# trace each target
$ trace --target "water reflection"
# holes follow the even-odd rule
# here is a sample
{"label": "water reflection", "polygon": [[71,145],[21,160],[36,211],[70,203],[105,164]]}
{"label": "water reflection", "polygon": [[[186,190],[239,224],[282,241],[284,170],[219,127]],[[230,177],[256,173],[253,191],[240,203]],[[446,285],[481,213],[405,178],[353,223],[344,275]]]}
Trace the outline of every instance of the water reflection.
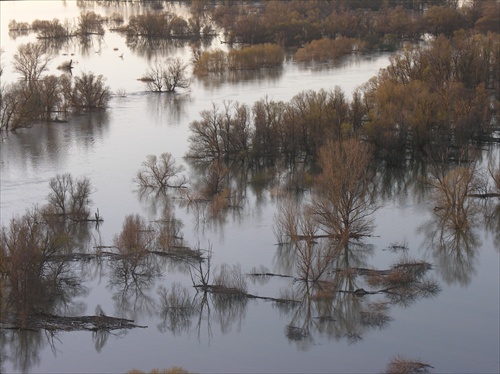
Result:
{"label": "water reflection", "polygon": [[438,266],[436,270],[447,284],[458,284],[462,286],[466,286],[470,283],[477,272],[477,267],[479,263],[478,250],[482,244],[475,227],[471,227],[464,229],[457,229],[452,227],[436,216],[418,229],[424,234],[425,239],[422,245],[430,251]]}
{"label": "water reflection", "polygon": [[181,48],[188,47],[189,41],[185,39],[150,38],[132,35],[127,35],[126,40],[126,44],[129,49],[150,63],[158,56],[166,56],[174,54]]}
{"label": "water reflection", "polygon": [[221,230],[231,217],[233,221],[237,221],[243,217],[244,210],[248,202],[247,198],[248,170],[245,164],[235,164],[228,166],[224,162],[214,161],[209,163],[197,162],[191,162],[192,178],[191,187],[183,192],[183,198],[180,202],[180,206],[186,209],[187,212],[193,216],[193,220],[196,230],[202,232],[209,230],[217,231]]}
{"label": "water reflection", "polygon": [[75,144],[82,149],[89,151],[94,147],[97,139],[103,139],[106,135],[109,128],[109,115],[103,112],[96,112],[79,116],[66,123],[56,123],[46,124],[8,134],[8,144],[2,145],[3,149],[2,153],[10,160],[15,160],[16,164],[15,172],[18,172],[33,169],[36,171],[42,164],[60,165],[66,158],[70,147]]}
{"label": "water reflection", "polygon": [[500,203],[495,204],[488,204],[486,209],[485,220],[485,226],[487,231],[493,236],[493,241],[495,249],[500,252]]}
{"label": "water reflection", "polygon": [[159,332],[164,332],[169,331],[176,335],[189,332],[192,327],[200,340],[206,327],[207,339],[211,340],[213,333],[212,329],[215,322],[223,335],[229,333],[235,327],[239,332],[245,319],[249,299],[243,294],[214,293],[203,290],[197,291],[193,298],[187,288],[175,282],[169,290],[164,287],[160,287],[159,292],[161,305],[158,310],[158,314],[162,320],[158,326]]}
{"label": "water reflection", "polygon": [[158,123],[164,123],[170,126],[178,126],[181,124],[181,120],[187,116],[186,107],[192,102],[192,97],[188,94],[167,93],[151,93],[146,96],[147,113],[152,117],[156,118]]}
{"label": "water reflection", "polygon": [[[391,308],[398,305],[407,307],[423,298],[434,297],[440,289],[436,281],[427,277],[427,273],[431,268],[431,264],[402,257],[390,269],[380,270],[366,268],[366,258],[374,249],[361,243],[352,244],[348,243],[343,248],[340,255],[330,268],[330,276],[318,282],[304,281],[292,276],[273,274],[263,265],[259,270],[254,269],[248,276],[263,278],[270,283],[273,277],[288,277],[292,280],[287,288],[283,290],[277,298],[254,296],[238,290],[246,288],[221,288],[215,279],[213,285],[208,284],[210,277],[210,255],[207,263],[201,264],[193,279],[197,292],[193,297],[188,289],[179,284],[173,284],[171,290],[161,287],[159,291],[161,303],[157,313],[161,319],[158,329],[162,332],[170,331],[175,335],[195,330],[200,340],[205,328],[209,339],[213,336],[213,326],[215,322],[223,335],[235,329],[239,331],[244,323],[250,299],[261,298],[271,300],[285,322],[284,335],[289,342],[296,344],[298,349],[307,351],[320,339],[346,340],[350,344],[360,341],[368,331],[385,329],[393,319],[390,314]],[[287,265],[288,269],[293,273],[297,267]],[[233,266],[232,273],[239,268]],[[265,281],[254,280],[259,284]],[[225,276],[226,282],[231,277]]]}
{"label": "water reflection", "polygon": [[279,81],[283,75],[284,70],[281,66],[277,68],[270,68],[254,70],[248,70],[232,72],[233,71],[226,72],[219,74],[210,74],[206,76],[202,76],[197,78],[203,85],[204,89],[212,90],[221,87],[222,85],[229,84],[235,85],[240,84],[244,84],[256,81],[265,81],[269,83],[275,83]]}
{"label": "water reflection", "polygon": [[137,259],[124,258],[119,260],[110,261],[109,266],[110,271],[109,275],[108,288],[112,293],[112,297],[115,307],[115,314],[126,316],[130,319],[136,320],[140,316],[146,315],[150,316],[154,313],[155,303],[155,298],[151,291],[152,291],[156,281],[161,277],[161,259],[151,255],[147,255]]}
{"label": "water reflection", "polygon": [[41,360],[40,354],[48,342],[47,335],[39,331],[34,332],[28,330],[12,331],[0,330],[0,345],[1,349],[8,349],[9,355],[3,352],[2,356],[5,356],[8,360],[2,360],[1,363],[9,361],[12,363],[12,370],[16,372],[26,373],[40,364]]}

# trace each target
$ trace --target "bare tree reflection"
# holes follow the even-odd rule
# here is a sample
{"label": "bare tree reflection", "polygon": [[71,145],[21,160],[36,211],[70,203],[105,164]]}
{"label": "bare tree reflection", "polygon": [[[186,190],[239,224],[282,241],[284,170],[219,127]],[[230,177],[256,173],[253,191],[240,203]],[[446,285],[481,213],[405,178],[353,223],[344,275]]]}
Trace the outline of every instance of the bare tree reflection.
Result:
{"label": "bare tree reflection", "polygon": [[141,57],[145,58],[148,61],[154,60],[156,55],[166,56],[170,54],[174,54],[177,49],[186,46],[190,42],[186,39],[178,39],[152,38],[131,35],[127,35],[126,40],[127,47]]}
{"label": "bare tree reflection", "polygon": [[169,126],[177,126],[181,124],[181,120],[186,114],[186,105],[190,103],[191,99],[190,94],[183,94],[171,93],[162,95],[154,94],[146,95],[147,111],[149,114],[157,119],[158,123],[163,123]]}
{"label": "bare tree reflection", "polygon": [[183,191],[184,195],[182,205],[186,207],[188,212],[193,214],[193,218],[196,226],[199,230],[222,228],[225,224],[230,213],[233,220],[239,219],[246,202],[246,179],[245,168],[236,166],[230,167],[220,161],[214,161],[207,163],[192,163],[192,167],[199,178],[192,183],[192,188]]}
{"label": "bare tree reflection", "polygon": [[485,224],[486,230],[490,232],[493,237],[493,242],[496,249],[500,252],[500,204],[496,204],[496,206],[489,204],[487,207],[485,218]]}
{"label": "bare tree reflection", "polygon": [[[386,328],[392,320],[390,313],[391,307],[397,305],[408,306],[421,299],[435,296],[440,289],[436,281],[426,276],[432,265],[425,262],[413,260],[403,257],[388,270],[367,269],[367,257],[374,249],[358,241],[344,243],[339,248],[335,257],[329,262],[328,271],[321,279],[311,282],[300,276],[300,266],[297,270],[298,275],[293,283],[293,298],[301,302],[292,308],[280,308],[281,312],[290,319],[286,329],[286,335],[289,340],[297,343],[298,349],[307,350],[319,336],[337,340],[345,339],[351,344],[363,339],[363,335],[369,330]],[[301,255],[296,253],[294,259],[300,262]],[[293,271],[294,265],[287,265],[288,270]],[[372,301],[368,295],[376,295]],[[288,261],[290,256],[282,256]]]}
{"label": "bare tree reflection", "polygon": [[12,369],[16,372],[20,372],[25,373],[31,371],[32,368],[37,366],[41,363],[40,352],[44,348],[46,341],[44,335],[41,331],[19,330],[9,330],[8,332],[4,331],[0,336],[0,345],[8,350],[9,354],[7,356],[8,360],[12,362]]}
{"label": "bare tree reflection", "polygon": [[481,246],[481,242],[474,228],[459,229],[455,229],[442,220],[434,218],[418,229],[424,234],[425,239],[422,245],[431,252],[438,265],[436,270],[447,284],[458,284],[465,286],[469,284],[474,276],[477,272],[478,258],[478,253],[477,249]]}
{"label": "bare tree reflection", "polygon": [[151,292],[153,288],[155,281],[161,276],[160,267],[158,263],[158,258],[149,255],[143,257],[138,261],[127,259],[116,260],[110,261],[109,265],[110,269],[108,288],[115,292],[112,297],[115,305],[115,309],[117,314],[129,316],[130,319],[135,319],[142,314],[153,315],[155,307],[155,299]]}
{"label": "bare tree reflection", "polygon": [[190,295],[188,289],[178,283],[173,283],[170,290],[168,290],[162,286],[159,287],[158,293],[160,297],[160,309],[158,314],[162,318],[162,322],[158,326],[159,332],[171,331],[174,336],[186,331],[189,331],[192,322],[192,318],[199,312],[200,307],[198,303],[198,300]]}

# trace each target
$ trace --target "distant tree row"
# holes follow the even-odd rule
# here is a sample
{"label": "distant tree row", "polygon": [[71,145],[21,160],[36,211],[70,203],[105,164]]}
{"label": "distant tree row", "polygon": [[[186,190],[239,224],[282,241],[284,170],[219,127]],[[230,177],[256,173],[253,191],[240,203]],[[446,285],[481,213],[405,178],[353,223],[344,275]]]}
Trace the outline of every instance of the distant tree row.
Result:
{"label": "distant tree row", "polygon": [[187,19],[183,17],[167,11],[161,12],[150,12],[130,17],[127,25],[120,26],[117,30],[122,32],[126,32],[129,36],[158,37],[165,38],[192,38],[209,37],[214,34],[213,30],[209,23],[205,22],[198,13]]}
{"label": "distant tree row", "polygon": [[53,39],[68,38],[74,36],[86,36],[94,34],[103,35],[104,31],[103,23],[105,23],[106,19],[92,11],[87,12],[81,12],[78,18],[77,25],[73,26],[70,22],[67,21],[63,23],[58,19],[48,20],[35,20],[30,24],[26,22],[18,22],[10,19],[8,27],[11,34],[26,34],[32,31],[37,33],[37,37],[40,39]]}
{"label": "distant tree row", "polygon": [[[45,47],[38,43],[28,43],[19,46],[14,58],[14,69],[22,78],[16,82],[0,85],[0,131],[12,131],[20,128],[32,126],[35,122],[65,119],[69,112],[76,112],[105,109],[111,97],[111,91],[105,84],[105,79],[101,75],[97,76],[92,73],[84,73],[80,76],[73,79],[71,75],[63,74],[59,77],[54,75],[43,75],[52,59],[51,55],[47,53]],[[4,70],[0,69],[0,78]]]}
{"label": "distant tree row", "polygon": [[498,32],[500,22],[499,15],[500,4],[495,1],[469,1],[459,9],[457,1],[436,0],[420,1],[270,1],[262,1],[260,7],[247,7],[238,2],[227,2],[212,9],[212,18],[227,34],[228,41],[252,44],[267,43],[274,43],[286,46],[301,46],[306,43],[323,38],[335,39],[339,36],[364,40],[370,48],[395,48],[394,41],[400,39],[418,39],[425,34],[439,35],[444,34],[449,36],[459,29],[473,29],[485,33],[489,31]]}

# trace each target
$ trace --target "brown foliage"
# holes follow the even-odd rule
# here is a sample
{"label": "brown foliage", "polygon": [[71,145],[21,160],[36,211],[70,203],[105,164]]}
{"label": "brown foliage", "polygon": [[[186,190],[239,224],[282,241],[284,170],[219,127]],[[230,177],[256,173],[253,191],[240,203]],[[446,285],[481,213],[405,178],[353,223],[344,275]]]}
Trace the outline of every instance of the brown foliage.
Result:
{"label": "brown foliage", "polygon": [[121,232],[115,236],[113,241],[119,252],[124,256],[138,259],[154,250],[156,242],[156,237],[153,225],[149,223],[142,217],[136,214],[137,215],[126,215]]}
{"label": "brown foliage", "polygon": [[79,18],[78,22],[78,26],[77,33],[83,36],[93,34],[104,35],[104,29],[102,25],[104,20],[101,16],[92,11],[88,12],[81,12]]}
{"label": "brown foliage", "polygon": [[274,67],[282,65],[285,56],[283,48],[275,44],[266,43],[262,44],[247,46],[240,49],[231,49],[228,53],[218,49],[211,51],[206,51],[196,58],[194,69],[194,73],[199,76],[211,73],[223,73],[227,71],[252,70],[268,67]]}
{"label": "brown foliage", "polygon": [[366,43],[359,40],[340,36],[335,39],[331,39],[325,38],[317,40],[314,40],[307,44],[303,47],[298,49],[294,56],[295,61],[319,61],[319,62],[337,59],[346,55],[350,54],[355,51],[363,51]]}
{"label": "brown foliage", "polygon": [[101,110],[106,108],[111,98],[111,92],[108,86],[105,85],[105,78],[101,75],[95,75],[91,72],[89,73],[84,73],[80,76],[75,78],[75,82],[73,90],[72,99],[73,106],[77,110]]}
{"label": "brown foliage", "polygon": [[367,122],[365,127],[369,140],[381,150],[383,155],[402,160],[407,149],[422,155],[431,150],[446,150],[451,147],[459,148],[475,139],[480,139],[490,134],[492,130],[490,124],[493,113],[490,105],[492,97],[486,88],[495,88],[497,79],[496,58],[499,40],[497,36],[489,35],[474,35],[459,31],[451,39],[441,35],[434,40],[429,48],[424,49],[420,48],[406,49],[399,54],[390,58],[390,65],[365,85],[365,100],[368,110]]}

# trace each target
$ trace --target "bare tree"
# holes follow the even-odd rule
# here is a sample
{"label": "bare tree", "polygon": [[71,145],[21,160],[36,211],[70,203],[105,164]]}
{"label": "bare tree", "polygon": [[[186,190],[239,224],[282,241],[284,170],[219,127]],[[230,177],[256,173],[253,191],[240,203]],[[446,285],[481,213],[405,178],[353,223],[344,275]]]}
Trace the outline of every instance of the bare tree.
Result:
{"label": "bare tree", "polygon": [[305,282],[315,282],[320,281],[332,262],[338,254],[343,242],[333,241],[325,237],[317,234],[320,226],[317,220],[316,220],[310,207],[302,208],[288,196],[280,205],[278,213],[275,217],[275,234],[281,244],[285,244],[285,239],[290,239],[291,249],[293,248],[296,254],[295,258],[297,271],[297,278]]}
{"label": "bare tree", "polygon": [[104,35],[104,29],[102,25],[104,18],[92,11],[88,12],[81,12],[78,21],[78,26],[77,33],[83,36],[94,34],[100,35]]}
{"label": "bare tree", "polygon": [[341,142],[330,142],[320,149],[319,164],[322,170],[317,179],[316,187],[310,208],[312,213],[320,225],[321,229],[329,235],[338,238],[359,238],[370,234],[373,229],[373,220],[371,216],[377,208],[370,196],[370,188],[372,180],[372,174],[369,168],[372,155],[371,149],[368,145],[354,139]]}
{"label": "bare tree", "polygon": [[493,180],[495,192],[497,194],[500,196],[500,160],[496,162],[494,158],[491,158],[488,164],[488,172],[490,176]]}
{"label": "bare tree", "polygon": [[228,168],[221,162],[217,161],[213,161],[208,167],[203,179],[202,187],[202,191],[203,195],[209,198],[214,196],[218,194],[224,190],[227,186],[225,182],[229,172]]}
{"label": "bare tree", "polygon": [[441,165],[433,165],[431,168],[431,176],[427,179],[427,183],[434,189],[434,196],[436,208],[435,211],[442,220],[453,228],[459,230],[463,230],[469,227],[470,221],[478,211],[478,205],[470,196],[474,193],[478,192],[483,184],[479,176],[476,162],[469,166],[458,166],[448,171]]}
{"label": "bare tree", "polygon": [[52,54],[47,53],[46,48],[40,43],[31,43],[21,44],[18,48],[16,53],[13,58],[14,60],[13,65],[16,72],[22,75],[24,81],[30,83],[36,82],[44,71],[46,71],[49,63],[53,58]]}
{"label": "bare tree", "polygon": [[75,77],[75,83],[71,97],[74,108],[78,110],[98,110],[106,108],[111,98],[111,92],[108,86],[105,85],[105,78],[101,75],[96,76],[92,73],[83,73],[81,77]]}
{"label": "bare tree", "polygon": [[201,112],[202,120],[191,122],[189,126],[191,133],[189,139],[190,145],[190,149],[188,153],[188,157],[204,159],[221,159],[223,155],[222,138],[222,126],[223,118],[217,106],[214,103],[211,110],[205,110]]}
{"label": "bare tree", "polygon": [[52,113],[58,109],[61,106],[63,98],[61,88],[58,77],[52,75],[44,76],[39,82],[39,92],[41,111],[41,115],[45,121],[50,121],[51,119]]}
{"label": "bare tree", "polygon": [[114,244],[122,255],[128,257],[132,260],[136,260],[136,262],[143,256],[150,253],[154,248],[156,243],[156,235],[152,224],[149,224],[144,218],[137,214],[126,216],[120,233],[114,237]]}
{"label": "bare tree", "polygon": [[[182,165],[176,165],[175,160],[171,154],[166,152],[157,157],[156,155],[148,155],[146,161],[142,162],[142,167],[138,172],[134,181],[142,188],[150,188],[163,190],[167,188],[183,188],[187,182],[186,178],[178,175],[185,169]],[[178,178],[174,181],[172,180]]]}
{"label": "bare tree", "polygon": [[52,294],[53,285],[59,282],[57,278],[63,270],[64,261],[54,262],[55,256],[67,253],[71,248],[68,234],[52,230],[37,207],[34,207],[21,216],[13,218],[8,226],[2,226],[0,233],[0,280],[5,282],[8,292],[2,300],[2,306],[11,307],[21,315],[45,308],[57,291]]}
{"label": "bare tree", "polygon": [[149,90],[157,92],[173,92],[178,88],[188,88],[191,82],[187,75],[187,70],[188,64],[183,63],[182,59],[177,57],[178,58],[168,58],[165,62],[156,61],[154,65],[149,69],[144,78],[145,81]]}
{"label": "bare tree", "polygon": [[5,85],[1,82],[0,91],[0,131],[4,131],[15,130],[16,116],[18,109],[19,102],[16,98],[16,91],[14,85]]}
{"label": "bare tree", "polygon": [[422,361],[405,357],[398,355],[391,360],[387,365],[386,369],[383,373],[390,374],[408,374],[429,373],[429,369],[434,367]]}
{"label": "bare tree", "polygon": [[73,177],[69,172],[65,174],[59,174],[50,180],[49,184],[51,191],[48,196],[49,205],[48,208],[48,212],[65,217],[77,220],[87,219],[89,212],[89,207],[91,203],[90,197],[92,190],[90,179],[86,177],[75,179]]}

